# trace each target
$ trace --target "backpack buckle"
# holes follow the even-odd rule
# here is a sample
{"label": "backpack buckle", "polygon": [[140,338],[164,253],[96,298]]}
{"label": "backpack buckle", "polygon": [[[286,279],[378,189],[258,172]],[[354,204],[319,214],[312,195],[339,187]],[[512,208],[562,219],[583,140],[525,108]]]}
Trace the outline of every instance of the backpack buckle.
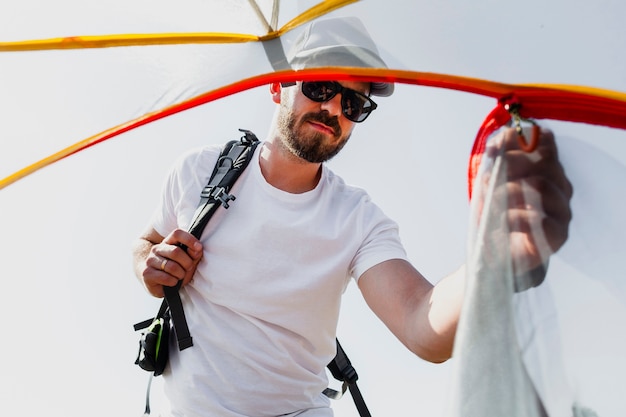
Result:
{"label": "backpack buckle", "polygon": [[229,201],[233,201],[237,198],[233,195],[227,193],[224,187],[215,187],[212,192],[212,196],[214,199],[219,201],[222,206],[226,209],[230,208],[229,207]]}

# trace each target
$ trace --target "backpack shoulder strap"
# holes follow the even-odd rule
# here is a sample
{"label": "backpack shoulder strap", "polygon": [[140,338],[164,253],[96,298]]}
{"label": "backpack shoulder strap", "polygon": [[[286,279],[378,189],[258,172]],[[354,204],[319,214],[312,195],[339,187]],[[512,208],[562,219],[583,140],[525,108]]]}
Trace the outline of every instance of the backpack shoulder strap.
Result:
{"label": "backpack shoulder strap", "polygon": [[[201,193],[201,198],[192,223],[189,229],[190,233],[199,239],[210,218],[221,205],[228,210],[230,201],[237,199],[230,192],[231,188],[249,163],[259,142],[256,136],[251,131],[240,129],[245,135],[238,140],[234,140],[227,143],[223,148],[208,183]],[[179,350],[183,350],[193,345],[192,338],[189,331],[178,290],[181,284],[180,280],[175,287],[164,287],[165,301],[169,307],[171,318],[177,337]]]}
{"label": "backpack shoulder strap", "polygon": [[208,182],[201,193],[201,199],[194,216],[195,220],[189,228],[189,232],[199,239],[204,229],[210,218],[220,205],[227,209],[229,208],[229,202],[236,199],[235,195],[229,194],[232,187],[249,163],[259,142],[256,136],[251,132],[246,130],[240,129],[245,135],[239,140],[234,140],[229,142],[224,146]]}
{"label": "backpack shoulder strap", "polygon": [[332,361],[327,366],[334,378],[343,382],[342,391],[339,392],[330,388],[325,389],[323,393],[330,398],[335,399],[341,398],[347,389],[349,389],[357,409],[361,417],[372,417],[357,385],[358,375],[351,362],[340,344],[338,339],[336,339],[337,351],[336,355]]}

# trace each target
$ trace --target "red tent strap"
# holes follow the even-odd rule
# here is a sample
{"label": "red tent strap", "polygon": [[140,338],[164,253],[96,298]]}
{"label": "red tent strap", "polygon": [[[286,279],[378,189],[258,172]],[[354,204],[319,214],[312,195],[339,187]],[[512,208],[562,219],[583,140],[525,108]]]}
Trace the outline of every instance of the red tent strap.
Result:
{"label": "red tent strap", "polygon": [[502,102],[500,102],[490,113],[483,122],[478,132],[473,145],[469,161],[468,172],[468,187],[469,197],[471,200],[473,184],[478,172],[483,154],[486,148],[487,141],[491,134],[511,120],[511,115]]}
{"label": "red tent strap", "polygon": [[[486,118],[478,131],[469,160],[468,173],[468,188],[470,200],[472,195],[472,189],[489,136],[498,129],[513,120],[516,124],[521,120],[540,119],[549,119],[605,126],[615,128],[626,129],[626,103],[620,100],[572,91],[545,90],[541,91],[528,91],[520,90],[514,95],[509,95],[500,99],[497,105]],[[539,129],[536,125],[530,142],[526,142],[525,138],[520,137],[521,148],[530,151],[534,150],[539,133]]]}

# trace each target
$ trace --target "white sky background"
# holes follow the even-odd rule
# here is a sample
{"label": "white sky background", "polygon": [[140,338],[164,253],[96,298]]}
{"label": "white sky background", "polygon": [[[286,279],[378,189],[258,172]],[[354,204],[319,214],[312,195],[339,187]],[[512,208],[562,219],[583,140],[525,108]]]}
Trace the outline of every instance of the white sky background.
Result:
{"label": "white sky background", "polygon": [[[161,181],[174,158],[190,147],[239,137],[236,128],[249,128],[264,137],[274,108],[266,88],[258,88],[141,128],[63,160],[0,191],[0,274],[5,284],[0,311],[5,321],[0,352],[4,361],[0,379],[0,413],[14,416],[49,415],[78,416],[141,415],[147,374],[133,364],[137,340],[131,324],[153,315],[160,301],[149,298],[131,274],[130,244],[143,228],[158,197]],[[622,25],[626,7],[621,1],[530,1],[514,5],[509,2],[453,0],[421,5],[409,14],[389,2],[366,1],[348,8],[344,14],[356,12],[377,26],[373,36],[382,41],[395,38],[404,45],[408,57],[395,57],[404,62],[417,56],[425,62],[414,70],[435,71],[515,83],[532,82],[579,84],[626,91],[626,39]],[[474,136],[484,117],[495,105],[494,100],[458,92],[400,85],[392,98],[378,98],[379,108],[366,123],[356,129],[351,142],[331,166],[349,182],[366,187],[384,210],[400,224],[403,239],[414,264],[434,282],[464,262],[468,210],[466,184],[467,162]],[[452,364],[432,365],[413,357],[366,308],[354,284],[346,293],[338,335],[360,375],[360,386],[373,415],[443,415]],[[56,33],[72,10],[68,7],[32,8],[29,21],[9,24],[12,9],[20,17],[31,3],[4,3],[0,15],[0,40],[13,39],[9,28],[33,29],[32,37],[55,36],[92,34],[90,27],[66,21],[76,32]],[[552,123],[556,131],[582,137],[626,164],[625,132]],[[2,101],[2,90],[21,77],[37,77],[37,68],[5,71],[0,66],[0,107],[13,105]],[[349,394],[335,405],[337,417],[358,416]],[[38,120],[48,116],[24,109],[24,129],[38,129]],[[67,96],[52,83],[37,91],[40,96],[55,95],[62,107]],[[120,18],[122,27],[142,16],[131,9],[108,18]],[[79,7],[97,7],[103,18],[119,6],[81,2]],[[76,126],[89,125],[90,114],[77,113]],[[11,141],[1,137],[2,152],[9,152]],[[414,40],[401,37],[408,32],[419,34]],[[124,100],[122,85],[117,98]]]}

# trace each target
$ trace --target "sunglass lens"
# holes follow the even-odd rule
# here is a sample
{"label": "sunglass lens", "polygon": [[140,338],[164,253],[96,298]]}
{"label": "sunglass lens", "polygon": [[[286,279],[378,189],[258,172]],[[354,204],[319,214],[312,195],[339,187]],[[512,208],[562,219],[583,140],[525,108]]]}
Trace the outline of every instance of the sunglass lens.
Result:
{"label": "sunglass lens", "polygon": [[336,95],[338,90],[336,84],[331,82],[304,82],[302,85],[302,90],[304,95],[310,99],[317,102],[322,102],[327,101],[331,99]]}
{"label": "sunglass lens", "polygon": [[349,90],[344,90],[342,97],[342,111],[345,117],[352,121],[357,122],[363,121],[366,117],[370,110],[366,108],[369,107],[369,99],[366,97]]}

